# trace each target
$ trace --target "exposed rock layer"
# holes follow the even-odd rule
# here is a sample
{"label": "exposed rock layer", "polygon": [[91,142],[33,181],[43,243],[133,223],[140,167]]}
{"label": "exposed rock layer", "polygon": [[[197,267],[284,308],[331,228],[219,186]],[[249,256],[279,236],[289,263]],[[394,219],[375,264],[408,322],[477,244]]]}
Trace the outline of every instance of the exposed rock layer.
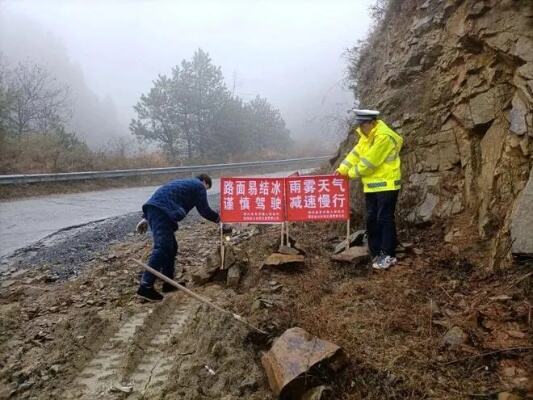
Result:
{"label": "exposed rock layer", "polygon": [[[403,185],[399,217],[417,224],[444,220],[449,231],[459,222],[472,228],[468,238],[488,244],[487,265],[495,268],[509,261],[511,243],[510,226],[516,200],[528,181],[533,162],[533,3],[526,0],[481,1],[469,0],[391,0],[383,20],[360,51],[355,74],[357,96],[361,107],[381,109],[385,121],[404,136],[403,165]],[[355,137],[347,137],[334,164],[339,163],[355,142]],[[361,196],[354,196],[356,203]]]}

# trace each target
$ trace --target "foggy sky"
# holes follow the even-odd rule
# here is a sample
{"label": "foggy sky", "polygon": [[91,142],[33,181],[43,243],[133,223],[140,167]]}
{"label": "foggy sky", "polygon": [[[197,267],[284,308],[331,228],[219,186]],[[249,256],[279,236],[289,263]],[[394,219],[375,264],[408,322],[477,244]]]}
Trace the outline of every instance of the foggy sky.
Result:
{"label": "foggy sky", "polygon": [[[114,102],[122,128],[126,131],[129,119],[134,116],[132,107],[142,93],[147,92],[158,73],[167,73],[184,58],[190,59],[198,47],[208,52],[216,65],[221,64],[228,88],[235,87],[235,93],[247,100],[259,94],[279,108],[294,136],[324,134],[326,129],[320,123],[322,117],[347,110],[353,102],[351,93],[340,88],[346,65],[341,53],[364,37],[370,23],[368,8],[374,0],[325,0],[321,1],[287,0],[258,1],[254,0],[140,1],[125,0],[105,1],[45,1],[5,0],[0,3],[0,24],[7,25],[31,47],[32,35],[41,36],[34,27],[39,26],[65,48],[70,64],[80,69],[87,86],[102,99],[107,96]],[[16,52],[12,44],[9,50],[0,48],[9,56]],[[41,38],[35,37],[35,46],[43,46]],[[31,60],[32,50],[25,46],[24,51]],[[46,53],[46,49],[38,48],[35,53]]]}

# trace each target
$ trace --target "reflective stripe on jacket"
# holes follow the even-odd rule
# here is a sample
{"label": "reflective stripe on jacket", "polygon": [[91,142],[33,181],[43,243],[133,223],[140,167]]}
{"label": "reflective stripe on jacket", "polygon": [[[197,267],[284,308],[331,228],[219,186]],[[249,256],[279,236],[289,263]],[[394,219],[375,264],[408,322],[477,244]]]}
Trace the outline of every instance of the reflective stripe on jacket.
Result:
{"label": "reflective stripe on jacket", "polygon": [[393,190],[398,190],[401,186],[401,163],[399,154],[403,144],[403,138],[386,125],[383,121],[378,120],[376,125],[367,136],[359,128],[355,129],[359,136],[359,140],[357,144],[341,163],[337,170],[340,175],[347,176],[352,179],[361,178],[363,186],[364,192],[377,192]]}

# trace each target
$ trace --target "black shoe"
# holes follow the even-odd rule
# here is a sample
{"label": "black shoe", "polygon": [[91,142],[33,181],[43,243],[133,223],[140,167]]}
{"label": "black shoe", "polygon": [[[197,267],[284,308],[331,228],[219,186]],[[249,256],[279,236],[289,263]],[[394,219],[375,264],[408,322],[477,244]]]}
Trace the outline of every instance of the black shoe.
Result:
{"label": "black shoe", "polygon": [[138,296],[148,301],[152,302],[159,301],[163,300],[164,297],[152,287],[148,287],[140,286],[137,292],[137,296]]}
{"label": "black shoe", "polygon": [[170,293],[178,291],[178,289],[174,286],[166,282],[164,282],[162,286],[162,292],[165,293]]}

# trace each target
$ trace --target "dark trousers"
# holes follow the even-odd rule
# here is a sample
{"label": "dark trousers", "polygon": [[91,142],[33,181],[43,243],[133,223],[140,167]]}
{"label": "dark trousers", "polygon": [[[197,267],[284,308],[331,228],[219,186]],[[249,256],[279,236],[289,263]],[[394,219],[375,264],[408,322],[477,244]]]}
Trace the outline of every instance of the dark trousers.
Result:
{"label": "dark trousers", "polygon": [[383,253],[390,256],[395,256],[395,251],[397,244],[397,238],[395,222],[395,211],[399,190],[389,191],[371,193],[365,193],[366,207],[366,226],[368,238],[368,243],[370,252],[373,257]]}
{"label": "dark trousers", "polygon": [[[148,262],[148,265],[173,280],[175,272],[175,258],[177,254],[178,248],[174,233],[177,228],[176,224],[162,211],[155,207],[150,206],[146,209],[145,214],[153,236],[153,247],[151,255]],[[153,287],[156,277],[149,272],[145,271],[142,276],[141,283],[142,286]]]}

